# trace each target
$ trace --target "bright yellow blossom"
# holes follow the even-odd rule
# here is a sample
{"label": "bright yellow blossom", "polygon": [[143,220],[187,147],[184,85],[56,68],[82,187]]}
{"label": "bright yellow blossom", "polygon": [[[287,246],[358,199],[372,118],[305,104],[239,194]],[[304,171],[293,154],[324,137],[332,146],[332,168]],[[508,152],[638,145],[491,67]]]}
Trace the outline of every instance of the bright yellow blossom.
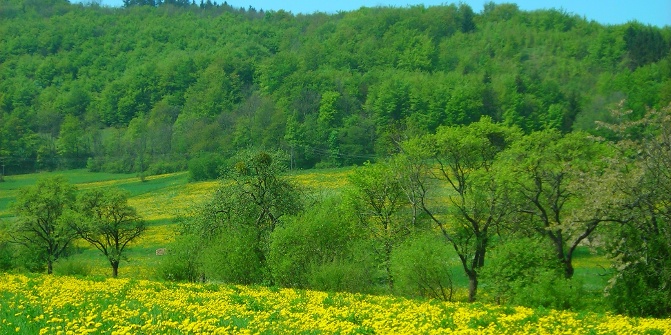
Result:
{"label": "bright yellow blossom", "polygon": [[610,333],[625,334],[652,333],[671,334],[671,321],[667,319],[645,319],[603,314],[539,310],[521,307],[512,308],[481,304],[449,303],[434,301],[417,301],[388,296],[373,296],[345,293],[331,293],[285,289],[252,288],[243,286],[183,284],[165,284],[142,280],[112,279],[97,281],[65,277],[0,274],[0,296],[4,297],[0,309],[0,334],[18,332],[40,334],[236,334],[317,332],[327,334],[375,333],[380,334],[521,334],[532,333],[541,334]]}

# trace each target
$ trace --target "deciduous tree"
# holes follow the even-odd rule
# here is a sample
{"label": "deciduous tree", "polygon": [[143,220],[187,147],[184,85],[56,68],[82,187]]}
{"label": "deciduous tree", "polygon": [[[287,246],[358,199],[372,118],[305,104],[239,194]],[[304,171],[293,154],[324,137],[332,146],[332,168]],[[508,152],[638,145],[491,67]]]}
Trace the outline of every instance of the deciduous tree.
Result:
{"label": "deciduous tree", "polygon": [[267,276],[266,261],[268,253],[270,235],[281,222],[283,216],[298,213],[302,208],[300,189],[292,182],[280,175],[286,168],[282,154],[278,152],[272,153],[261,151],[245,151],[236,156],[235,163],[226,169],[220,186],[207,204],[201,209],[199,214],[185,224],[185,233],[198,236],[203,240],[202,247],[220,250],[216,253],[206,253],[205,272],[229,281],[247,284],[272,279]]}
{"label": "deciduous tree", "polygon": [[77,213],[70,216],[70,223],[79,236],[98,249],[107,259],[112,269],[112,276],[117,278],[118,268],[124,252],[129,243],[138,238],[146,229],[146,223],[128,203],[128,193],[119,189],[105,189],[99,188],[84,191],[78,196],[76,209]]}
{"label": "deciduous tree", "polygon": [[[493,123],[488,117],[468,126],[445,127],[439,129],[436,135],[427,138],[432,148],[432,160],[428,164],[435,164],[435,169],[429,171],[438,182],[441,188],[432,187],[424,180],[420,187],[428,191],[421,198],[421,206],[431,219],[439,228],[447,242],[451,244],[460,259],[463,269],[469,280],[469,301],[473,302],[476,298],[478,283],[478,270],[484,265],[486,253],[495,228],[500,225],[511,211],[508,184],[500,179],[494,165],[500,153],[511,145],[519,136],[518,130]],[[440,191],[446,187],[447,191]]]}
{"label": "deciduous tree", "polygon": [[635,122],[627,121],[631,112],[622,113],[617,111],[615,119],[623,122],[607,126],[616,133],[618,139],[617,146],[624,154],[625,159],[621,162],[628,173],[618,183],[619,189],[625,194],[620,207],[620,224],[611,225],[606,244],[612,260],[615,271],[607,289],[607,299],[618,312],[639,316],[668,317],[671,313],[671,230],[671,104],[665,108],[658,110],[652,110],[643,118]]}
{"label": "deciduous tree", "polygon": [[353,186],[348,195],[352,211],[354,211],[360,223],[367,235],[373,239],[377,245],[376,251],[381,260],[382,265],[385,271],[387,284],[390,290],[394,290],[394,280],[391,265],[391,259],[393,251],[413,230],[413,220],[404,216],[403,209],[409,205],[402,189],[400,182],[390,164],[381,162],[376,164],[367,163],[363,167],[357,168],[350,177],[350,182]]}
{"label": "deciduous tree", "polygon": [[564,136],[554,129],[530,134],[518,142],[507,152],[503,163],[514,181],[515,194],[519,196],[518,209],[520,228],[537,233],[548,238],[557,258],[563,263],[565,277],[570,278],[574,275],[573,253],[580,244],[593,234],[601,223],[616,220],[612,213],[615,199],[613,174],[607,171],[610,163],[608,147],[583,133],[572,133]]}
{"label": "deciduous tree", "polygon": [[38,180],[35,185],[21,189],[12,208],[17,218],[12,225],[10,235],[13,242],[21,244],[32,250],[39,252],[47,266],[47,273],[51,274],[53,270],[53,262],[63,256],[71,242],[77,237],[76,231],[67,223],[63,214],[74,205],[75,197],[75,188],[62,177],[51,177]]}

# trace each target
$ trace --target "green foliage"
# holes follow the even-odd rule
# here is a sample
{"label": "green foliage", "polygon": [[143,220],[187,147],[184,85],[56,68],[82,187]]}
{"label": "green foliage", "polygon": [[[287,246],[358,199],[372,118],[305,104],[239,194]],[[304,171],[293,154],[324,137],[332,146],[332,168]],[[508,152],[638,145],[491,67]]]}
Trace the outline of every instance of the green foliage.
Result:
{"label": "green foliage", "polygon": [[220,155],[214,154],[204,154],[192,159],[188,161],[189,180],[192,181],[214,180],[220,177],[222,166],[223,168],[224,160]]}
{"label": "green foliage", "polygon": [[86,264],[80,261],[75,261],[68,259],[61,259],[54,264],[54,274],[64,276],[79,276],[84,277],[90,275],[91,271],[90,267]]}
{"label": "green foliage", "polygon": [[[637,23],[606,27],[559,10],[522,11],[514,4],[486,4],[482,12],[463,4],[398,8],[375,7],[334,14],[293,15],[288,13],[237,10],[226,4],[187,5],[184,1],[157,2],[132,0],[126,9],[74,4],[4,4],[0,53],[0,154],[10,174],[57,168],[82,167],[91,156],[91,169],[142,173],[157,162],[194,157],[203,152],[222,154],[226,159],[248,146],[290,151],[296,167],[357,165],[396,150],[394,145],[408,135],[433,132],[437,127],[471,123],[486,115],[529,132],[549,128],[571,131],[577,119],[580,130],[596,131],[592,120],[602,120],[605,111],[598,101],[621,95],[640,117],[648,107],[661,107],[669,103],[668,56],[670,34],[667,28],[647,27]],[[117,136],[103,135],[113,129]],[[226,31],[219,35],[206,32]]]}
{"label": "green foliage", "polygon": [[78,195],[76,209],[68,214],[67,218],[71,228],[75,230],[77,235],[98,249],[108,260],[112,268],[112,276],[117,277],[119,264],[128,245],[143,234],[146,229],[146,223],[128,203],[129,192],[121,189],[106,189],[98,188],[83,191]]}
{"label": "green foliage", "polygon": [[[447,243],[456,251],[469,282],[469,302],[476,299],[478,280],[478,271],[485,263],[486,252],[494,231],[500,229],[508,220],[514,209],[510,204],[511,188],[503,170],[497,168],[495,163],[499,160],[499,156],[517,142],[521,135],[517,128],[493,123],[490,117],[483,117],[480,121],[464,126],[440,127],[435,135],[423,137],[424,144],[411,146],[413,149],[428,154],[422,164],[436,164],[436,173],[426,167],[422,169],[421,176],[416,178],[423,211],[427,213],[431,220],[440,230]],[[441,191],[440,184],[431,184],[430,179],[433,175],[450,191],[448,196],[439,197]]]}
{"label": "green foliage", "polygon": [[14,244],[11,249],[12,255],[12,269],[16,269],[20,272],[44,273],[48,268],[44,261],[47,257],[43,251],[31,249],[23,245],[18,245]]}
{"label": "green foliage", "polygon": [[188,169],[188,163],[183,160],[176,159],[174,160],[160,160],[153,163],[149,166],[146,172],[149,175],[158,175],[179,172]]}
{"label": "green foliage", "polygon": [[62,177],[57,176],[38,179],[35,185],[21,189],[12,207],[17,219],[12,225],[9,233],[13,242],[21,244],[38,255],[46,265],[48,273],[52,273],[52,263],[65,254],[72,241],[76,236],[76,232],[67,221],[67,211],[73,206],[75,198],[75,188]]}
{"label": "green foliage", "polygon": [[[624,195],[620,208],[622,220],[610,227],[606,244],[613,262],[614,273],[607,288],[607,299],[616,311],[637,316],[647,316],[664,317],[671,315],[671,286],[671,262],[668,256],[671,251],[671,220],[669,195],[671,191],[670,165],[671,149],[671,105],[659,110],[652,110],[640,120],[635,122],[625,122],[605,126],[614,132],[620,140],[616,147],[627,155],[620,164],[625,166],[631,171],[621,183]],[[618,111],[615,116],[623,117],[632,112]]]}
{"label": "green foliage", "polygon": [[542,307],[560,310],[582,310],[584,302],[580,299],[586,295],[582,289],[583,284],[580,280],[574,279],[567,279],[557,275],[556,273],[548,272],[542,272],[538,274],[535,282],[527,286],[520,287],[516,292],[518,294],[514,303],[524,306],[535,307]]}
{"label": "green foliage", "polygon": [[376,293],[380,291],[375,282],[375,270],[369,265],[375,261],[371,259],[370,254],[371,250],[363,248],[353,251],[353,257],[349,260],[337,260],[314,267],[309,279],[309,287],[315,290],[335,292]]}
{"label": "green foliage", "polygon": [[11,269],[13,266],[14,251],[11,245],[8,241],[0,240],[0,272],[5,272]]}
{"label": "green foliage", "polygon": [[166,248],[166,253],[161,260],[157,269],[157,274],[160,279],[171,281],[182,281],[195,282],[201,279],[202,269],[199,244],[202,242],[190,235],[179,235],[171,245],[170,247]]}
{"label": "green foliage", "polygon": [[447,301],[452,301],[455,287],[451,270],[453,261],[450,246],[439,236],[432,232],[426,232],[408,240],[398,247],[392,257],[392,270],[396,279],[396,293],[412,297],[422,297]]}
{"label": "green foliage", "polygon": [[563,279],[563,271],[561,263],[547,246],[547,241],[535,238],[518,237],[502,243],[494,247],[490,253],[488,262],[482,271],[482,278],[485,294],[498,303],[505,304],[519,305],[536,308],[541,307],[560,309],[573,309],[580,306],[581,292],[581,283],[576,280]]}
{"label": "green foliage", "polygon": [[[400,243],[408,230],[424,226],[427,216],[432,217],[462,263],[475,295],[478,274],[495,233],[544,234],[560,249],[569,277],[573,249],[599,232],[596,224],[609,220],[622,223],[597,241],[610,241],[618,276],[608,294],[617,307],[629,314],[668,314],[668,263],[667,188],[664,145],[624,150],[632,160],[620,161],[582,133],[563,135],[574,129],[611,136],[593,122],[613,120],[606,112],[623,99],[629,121],[641,119],[647,109],[665,107],[671,98],[669,30],[632,23],[622,26],[603,26],[559,10],[523,11],[513,4],[486,4],[481,14],[466,5],[363,8],[336,14],[293,15],[289,13],[236,10],[225,4],[188,5],[183,1],[156,2],[131,0],[121,9],[76,5],[61,1],[0,4],[0,160],[8,175],[34,171],[87,166],[92,171],[112,171],[144,175],[189,169],[193,180],[216,178],[223,162],[231,161],[220,189],[163,261],[163,277],[195,281],[203,274],[215,279],[363,292],[394,280],[386,266],[399,267],[398,290],[411,295],[423,292],[413,274],[428,277],[439,270],[428,266],[410,271],[408,259],[446,256],[417,242]],[[320,206],[302,216],[301,190],[280,176],[286,162],[292,169],[359,164],[398,152],[402,146],[405,157],[384,168],[367,166],[353,180],[360,193],[358,205],[349,209],[361,215],[344,223]],[[47,199],[72,198],[70,189],[59,194],[17,197],[17,221],[12,223],[15,244],[1,248],[12,253],[15,264],[38,270],[66,254],[70,235],[62,219],[48,220],[58,235],[45,238],[54,248],[35,248],[37,230],[26,229],[44,213],[60,218]],[[574,282],[553,278],[553,272],[541,272],[534,283],[518,288],[519,296],[539,305],[565,307],[573,302],[562,303]],[[136,193],[152,191],[158,184],[124,185]],[[351,236],[350,224],[357,221],[369,230]],[[510,147],[522,134],[501,125],[515,126],[530,135]],[[55,187],[42,184],[29,192],[37,194]],[[661,132],[631,131],[642,138]],[[234,154],[251,147],[268,151]],[[420,143],[398,145],[415,135]],[[63,200],[55,207],[68,208],[73,200]],[[534,289],[553,299],[543,301]],[[41,202],[43,206],[21,206]]]}
{"label": "green foliage", "polygon": [[669,243],[669,233],[668,224],[664,223],[667,227],[661,234],[655,233],[646,233],[633,226],[621,228],[617,234],[618,240],[614,251],[616,272],[612,278],[607,289],[606,300],[616,312],[636,316],[666,317],[671,314],[671,290],[668,286],[671,281],[671,261],[667,256],[671,251]]}
{"label": "green foliage", "polygon": [[353,227],[350,215],[335,198],[330,198],[315,204],[299,215],[289,219],[272,233],[268,262],[275,284],[286,287],[307,288],[318,272],[326,271],[325,268],[335,263],[344,265],[351,261],[351,250],[353,244],[358,243],[357,230]]}
{"label": "green foliage", "polygon": [[249,227],[236,227],[223,230],[221,234],[208,243],[206,248],[202,252],[201,259],[204,275],[208,278],[215,280],[220,280],[226,282],[246,285],[253,284],[267,283],[268,277],[266,265],[264,259],[264,250],[258,250],[266,247],[257,240],[257,231]]}
{"label": "green foliage", "polygon": [[405,195],[401,182],[396,176],[393,165],[385,162],[375,164],[367,163],[362,167],[355,169],[350,178],[351,188],[346,195],[348,210],[355,213],[359,224],[359,228],[369,235],[374,244],[374,249],[379,259],[380,267],[385,269],[389,289],[393,292],[394,280],[391,267],[392,263],[391,257],[395,248],[416,229],[415,225],[417,221],[414,216],[415,212],[406,212],[405,209],[410,206]]}
{"label": "green foliage", "polygon": [[59,138],[57,141],[58,152],[61,157],[63,167],[70,169],[75,168],[80,168],[84,167],[86,163],[87,145],[83,140],[85,139],[83,126],[77,117],[68,114],[61,125]]}
{"label": "green foliage", "polygon": [[574,250],[604,223],[618,220],[618,215],[614,210],[620,196],[618,173],[619,166],[612,165],[614,153],[604,144],[584,133],[577,132],[564,135],[554,129],[529,134],[519,141],[507,152],[501,161],[501,170],[508,172],[513,181],[515,196],[511,201],[518,209],[514,221],[519,222],[521,230],[537,233],[551,241],[549,245],[563,264],[566,278],[571,278],[574,273],[572,261]]}
{"label": "green foliage", "polygon": [[628,54],[629,62],[629,66],[634,69],[641,66],[657,61],[669,53],[671,46],[662,34],[660,30],[656,29],[651,26],[644,26],[636,22],[632,22],[628,24],[623,37]]}
{"label": "green foliage", "polygon": [[286,167],[284,157],[280,152],[246,151],[239,154],[225,170],[225,176],[212,198],[194,217],[187,220],[184,232],[202,240],[199,248],[202,252],[202,263],[205,274],[223,280],[239,283],[267,283],[273,281],[267,263],[270,245],[270,237],[276,228],[280,226],[285,217],[298,214],[303,208],[301,190],[292,182],[280,174]]}

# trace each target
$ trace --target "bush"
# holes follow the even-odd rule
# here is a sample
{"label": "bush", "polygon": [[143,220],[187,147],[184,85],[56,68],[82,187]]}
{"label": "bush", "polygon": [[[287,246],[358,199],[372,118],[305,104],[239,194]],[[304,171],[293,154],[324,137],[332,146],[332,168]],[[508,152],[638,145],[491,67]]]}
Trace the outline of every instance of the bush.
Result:
{"label": "bush", "polygon": [[300,215],[289,219],[272,233],[268,261],[275,284],[286,287],[306,288],[308,284],[311,269],[315,266],[331,262],[336,259],[343,259],[346,255],[349,243],[354,237],[353,227],[346,221],[342,219],[346,216],[337,213],[338,203],[334,200],[328,200],[320,204],[315,205]]}
{"label": "bush", "polygon": [[[619,273],[612,281],[612,285],[608,287],[606,298],[615,312],[633,316],[664,318],[671,315],[671,295],[667,287],[658,283],[657,275],[650,274],[650,268],[645,268],[645,264],[636,264]],[[665,285],[671,285],[668,281]]]}
{"label": "bush", "polygon": [[454,291],[452,275],[450,268],[450,257],[455,252],[443,241],[442,237],[432,232],[426,232],[407,240],[395,250],[392,256],[392,270],[395,280],[395,290],[400,294],[412,297],[423,297],[451,301]]}
{"label": "bush", "polygon": [[86,264],[72,260],[68,259],[61,259],[54,263],[54,269],[53,267],[54,274],[64,276],[88,276],[91,272],[91,268]]}
{"label": "bush", "polygon": [[265,282],[267,278],[265,266],[262,260],[261,250],[258,250],[258,245],[254,230],[244,227],[238,227],[234,229],[231,228],[224,231],[218,236],[213,239],[204,249],[201,256],[201,260],[205,276],[212,279],[219,280],[229,283],[246,285],[253,284],[261,284]]}
{"label": "bush", "polygon": [[[649,208],[634,209],[639,212],[627,224],[615,225],[609,225],[607,232],[606,246],[611,260],[612,276],[606,289],[606,301],[614,311],[631,316],[664,318],[671,316],[671,256],[671,217],[647,212]],[[640,196],[668,196],[665,192],[666,188],[659,188],[660,194],[646,193]],[[651,202],[659,201],[654,198],[646,198],[639,206],[646,206]],[[645,187],[658,187],[655,183]],[[664,213],[668,213],[668,209],[663,209]]]}
{"label": "bush", "polygon": [[300,215],[289,219],[272,233],[268,261],[268,265],[275,284],[287,287],[308,288],[331,291],[371,292],[373,285],[373,252],[366,248],[370,244],[360,238],[360,234],[352,224],[355,220],[349,217],[340,207],[339,199],[331,198],[312,206]]}
{"label": "bush", "polygon": [[88,158],[86,166],[89,172],[101,172],[104,161],[103,159],[99,157],[94,157],[96,158],[90,157],[92,158]]}
{"label": "bush", "polygon": [[43,252],[30,249],[22,245],[13,245],[13,260],[12,258],[13,263],[12,267],[21,271],[25,271],[37,273],[40,272],[44,272],[46,269],[45,257],[43,254]]}
{"label": "bush", "polygon": [[[337,260],[313,266],[310,270],[308,280],[308,287],[315,290],[337,292],[368,293],[377,293],[375,284],[373,280],[374,276],[374,269],[371,265],[375,262],[363,252],[358,255],[352,255],[352,258],[345,260]],[[370,255],[373,253],[366,253]]]}
{"label": "bush", "polygon": [[158,175],[172,173],[187,170],[187,165],[186,161],[180,160],[170,161],[166,161],[162,160],[150,164],[150,165],[146,172],[149,175]]}
{"label": "bush", "polygon": [[191,159],[188,163],[189,179],[191,181],[196,181],[211,180],[219,178],[221,168],[224,163],[224,159],[219,155],[212,153],[207,153]]}
{"label": "bush", "polygon": [[620,257],[615,258],[613,266],[616,270],[606,290],[606,299],[616,312],[632,316],[664,318],[671,316],[671,257],[671,243],[668,237],[663,235],[645,234],[645,230],[629,232],[626,247],[623,238],[620,247]]}
{"label": "bush", "polygon": [[13,252],[12,247],[10,243],[5,241],[0,241],[0,271],[7,271],[13,268],[13,261],[12,263],[13,256]]}
{"label": "bush", "polygon": [[559,261],[547,245],[547,241],[529,238],[518,238],[503,243],[493,248],[489,254],[487,262],[481,273],[482,288],[489,297],[499,304],[511,304],[532,307],[542,307],[558,309],[567,309],[579,307],[582,294],[582,285],[577,279],[565,279],[563,269]]}
{"label": "bush", "polygon": [[166,254],[162,256],[157,268],[157,274],[160,279],[171,281],[182,281],[195,282],[200,280],[203,273],[199,259],[200,251],[199,247],[200,241],[192,236],[179,236],[167,250]]}

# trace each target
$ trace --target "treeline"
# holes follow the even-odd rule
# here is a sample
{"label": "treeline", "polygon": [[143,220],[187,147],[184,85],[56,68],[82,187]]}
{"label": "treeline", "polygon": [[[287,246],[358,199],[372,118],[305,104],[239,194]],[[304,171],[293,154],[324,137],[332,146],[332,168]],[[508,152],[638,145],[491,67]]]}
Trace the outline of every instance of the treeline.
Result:
{"label": "treeline", "polygon": [[126,1],[124,8],[107,8],[94,4],[70,4],[62,0],[6,0],[0,4],[0,155],[7,174],[66,168],[88,168],[93,171],[157,173],[186,169],[191,160],[202,159],[192,165],[203,168],[203,161],[225,161],[241,149],[253,147],[285,151],[293,168],[344,166],[382,158],[396,151],[397,144],[408,137],[431,133],[443,125],[466,125],[486,116],[505,125],[519,127],[524,133],[551,128],[564,133],[580,130],[600,135],[593,121],[608,120],[608,111],[623,99],[636,120],[649,108],[663,108],[671,99],[671,30],[634,23],[605,26],[559,10],[522,11],[514,4],[487,4],[478,12],[466,5],[363,8],[355,11],[326,14],[294,15],[288,12],[233,8],[225,3],[169,1]]}
{"label": "treeline", "polygon": [[[628,113],[613,113],[614,123],[602,124],[602,130],[614,139],[609,141],[581,132],[563,134],[555,128],[525,133],[518,127],[494,123],[489,116],[465,126],[440,126],[435,133],[400,141],[398,153],[385,160],[355,168],[344,191],[337,194],[300,188],[282,175],[290,159],[282,152],[246,151],[236,156],[209,202],[181,219],[179,234],[158,271],[164,279],[274,285],[322,290],[393,294],[449,300],[466,298],[456,290],[468,288],[468,300],[561,309],[606,309],[630,315],[664,317],[671,315],[671,259],[671,198],[671,105],[661,110],[653,110],[637,122],[627,121]],[[573,267],[578,248],[607,256],[612,266],[601,270],[585,283],[575,274],[591,269]],[[595,277],[608,276],[605,292]],[[467,278],[468,284],[457,283],[457,277]]]}

